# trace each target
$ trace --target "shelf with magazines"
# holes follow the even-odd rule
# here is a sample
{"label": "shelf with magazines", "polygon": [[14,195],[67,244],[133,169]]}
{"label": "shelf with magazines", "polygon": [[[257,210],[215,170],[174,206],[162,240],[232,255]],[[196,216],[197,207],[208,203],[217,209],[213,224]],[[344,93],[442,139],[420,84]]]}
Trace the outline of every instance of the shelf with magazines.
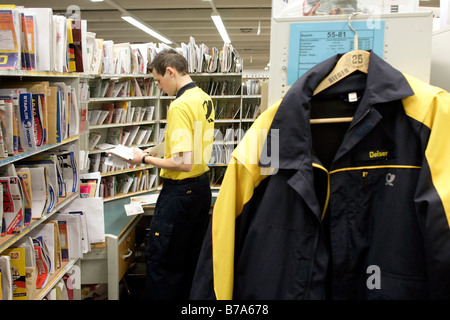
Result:
{"label": "shelf with magazines", "polygon": [[252,95],[243,95],[242,98],[245,99],[261,99],[262,95],[261,97],[261,94],[256,94]]}
{"label": "shelf with magazines", "polygon": [[28,151],[18,152],[18,154],[9,156],[5,158],[0,158],[0,167],[27,158],[52,149],[77,141],[79,138],[78,134],[76,136],[68,138],[60,143],[48,145],[43,145],[45,146],[38,147],[36,151]]}
{"label": "shelf with magazines", "polygon": [[[152,76],[148,74],[123,75],[123,74],[111,75],[94,77],[89,83],[89,91],[90,91],[88,116],[90,133],[97,132],[101,133],[102,139],[90,144],[89,149],[93,150],[97,143],[108,143],[112,145],[122,144],[129,146],[133,145],[147,144],[154,140],[154,128],[158,126],[157,115],[158,91],[154,83]],[[132,130],[141,125],[143,130],[138,134]]]}
{"label": "shelf with magazines", "polygon": [[158,188],[156,187],[152,187],[152,188],[144,190],[126,193],[119,193],[114,196],[109,196],[104,198],[103,200],[104,202],[108,202],[125,198],[134,197],[132,196],[137,196],[149,193],[158,190]]}
{"label": "shelf with magazines", "polygon": [[42,71],[20,70],[6,70],[2,69],[4,70],[0,70],[0,77],[21,77],[34,78],[38,77],[45,78],[70,78],[79,77],[83,75],[79,73],[67,72],[58,72]]}
{"label": "shelf with magazines", "polygon": [[48,220],[57,212],[66,205],[79,196],[79,192],[75,192],[60,200],[51,211],[43,214],[40,218],[32,219],[31,223],[27,226],[22,229],[20,233],[16,234],[9,234],[0,237],[0,253],[7,249],[7,248],[11,246],[31,231],[37,227],[42,223]]}
{"label": "shelf with magazines", "polygon": [[143,96],[141,97],[117,97],[113,98],[109,97],[105,98],[91,98],[89,101],[89,103],[98,102],[106,102],[125,101],[145,100],[149,100],[153,99],[155,100],[159,98],[155,96]]}
{"label": "shelf with magazines", "polygon": [[246,75],[243,76],[242,95],[242,106],[243,110],[242,121],[247,123],[252,122],[258,117],[261,112],[261,105],[262,95],[261,93],[263,86],[267,87],[268,83],[268,77],[264,75],[254,75],[250,76]]}
{"label": "shelf with magazines", "polygon": [[[109,201],[126,196],[126,195],[131,196],[138,194],[144,193],[153,189],[156,187],[157,179],[157,169],[153,166],[142,166],[136,166],[131,168],[117,169],[109,168],[114,171],[102,172],[101,175],[101,187],[100,192],[102,192],[104,202],[105,201]],[[103,168],[99,168],[100,173]]]}
{"label": "shelf with magazines", "polygon": [[101,173],[101,176],[104,177],[108,176],[121,174],[125,173],[129,173],[139,171],[150,169],[155,167],[151,165],[140,165],[142,166],[137,166],[133,168],[126,169],[114,171],[107,172],[105,173]]}
{"label": "shelf with magazines", "polygon": [[133,148],[147,148],[156,144],[160,124],[158,120],[158,103],[159,93],[151,74],[104,74],[91,78],[89,82],[90,94],[88,108],[89,129],[88,150],[88,173],[99,172],[101,176],[100,195],[106,202],[124,197],[128,194],[141,193],[146,190],[150,190],[156,183],[157,169],[150,166],[139,167],[133,167],[124,161],[119,164],[114,164],[109,161],[108,151],[118,145],[122,145]]}
{"label": "shelf with magazines", "polygon": [[[56,286],[58,286],[58,284],[63,278],[67,276],[70,282],[70,285],[67,285],[67,291],[72,290],[76,283],[75,274],[73,268],[77,263],[80,259],[74,258],[67,261],[62,261],[60,269],[48,278],[46,285],[40,289],[36,290],[36,294],[33,300],[44,300],[51,290]],[[69,274],[72,270],[73,274]]]}
{"label": "shelf with magazines", "polygon": [[153,77],[151,73],[129,73],[109,74],[105,74],[103,73],[97,76],[102,79],[124,79],[129,80],[133,78],[151,78]]}
{"label": "shelf with magazines", "polygon": [[[19,300],[36,298],[36,294],[40,295],[39,299],[45,298],[46,294],[57,284],[49,280],[56,275],[60,279],[74,266],[79,264],[79,257],[67,260],[71,262],[62,267],[50,269],[51,264],[55,262],[53,250],[51,255],[45,248],[55,241],[60,240],[58,223],[54,224],[57,219],[63,221],[61,210],[80,197],[79,163],[81,114],[80,110],[80,73],[43,72],[22,70],[0,70],[0,115],[1,119],[0,174],[2,193],[1,217],[0,256],[2,268],[23,265],[26,270],[27,293],[17,292],[13,278],[8,281],[3,268],[2,282],[11,286],[12,290],[7,289],[8,295],[1,298]],[[50,226],[56,237],[49,242],[44,237]],[[35,256],[30,261],[29,256]]]}
{"label": "shelf with magazines", "polygon": [[[146,143],[142,143],[138,145],[137,144],[133,145],[130,145],[131,148],[144,147],[146,148],[151,147],[155,145],[155,142],[151,141],[153,142]],[[89,153],[91,155],[102,153],[107,153],[108,151],[108,149],[95,148],[97,149],[90,150]],[[106,147],[109,148],[109,146]]]}
{"label": "shelf with magazines", "polygon": [[208,166],[210,170],[208,173],[212,189],[216,189],[220,187],[221,182],[232,152],[245,133],[242,129],[243,99],[242,92],[242,73],[238,72],[232,73],[217,73],[191,74],[192,78],[202,90],[209,94],[213,100],[215,115],[215,124],[214,139],[211,157]]}
{"label": "shelf with magazines", "polygon": [[114,127],[123,127],[137,125],[143,125],[152,124],[152,125],[156,123],[156,120],[149,120],[145,121],[135,121],[127,123],[113,123],[107,124],[93,125],[89,127],[90,130],[101,129],[109,128]]}

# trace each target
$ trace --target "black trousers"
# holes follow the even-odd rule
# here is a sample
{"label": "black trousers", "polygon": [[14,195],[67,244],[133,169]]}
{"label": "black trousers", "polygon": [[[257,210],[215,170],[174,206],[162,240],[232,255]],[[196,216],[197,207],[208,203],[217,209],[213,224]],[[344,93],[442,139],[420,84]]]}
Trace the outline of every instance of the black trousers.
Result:
{"label": "black trousers", "polygon": [[211,204],[211,191],[208,176],[205,174],[199,177],[180,182],[165,180],[156,204],[154,215],[151,223],[149,237],[146,249],[146,298],[153,300],[184,300],[188,299],[196,266],[209,218],[209,212]]}

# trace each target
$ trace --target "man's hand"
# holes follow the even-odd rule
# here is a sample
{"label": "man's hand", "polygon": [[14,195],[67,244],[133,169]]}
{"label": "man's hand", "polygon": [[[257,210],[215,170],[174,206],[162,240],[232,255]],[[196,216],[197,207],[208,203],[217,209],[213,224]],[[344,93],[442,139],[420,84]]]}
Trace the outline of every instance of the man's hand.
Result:
{"label": "man's hand", "polygon": [[148,148],[144,150],[143,149],[143,153],[149,153],[151,157],[152,156],[153,157],[157,155],[157,153],[151,153],[151,151],[152,147]]}
{"label": "man's hand", "polygon": [[142,159],[145,153],[146,153],[145,150],[143,152],[141,149],[137,148],[133,148],[134,155],[133,159],[127,161],[131,164],[134,165],[138,165],[142,163]]}
{"label": "man's hand", "polygon": [[[192,169],[193,163],[193,156],[191,151],[177,154],[170,158],[164,159],[154,157],[150,157],[149,161],[147,157],[147,163],[158,167],[164,169],[177,171],[188,172]],[[134,155],[133,159],[128,160],[126,161],[132,165],[138,165],[142,163],[142,158],[147,152],[137,148],[133,148]]]}

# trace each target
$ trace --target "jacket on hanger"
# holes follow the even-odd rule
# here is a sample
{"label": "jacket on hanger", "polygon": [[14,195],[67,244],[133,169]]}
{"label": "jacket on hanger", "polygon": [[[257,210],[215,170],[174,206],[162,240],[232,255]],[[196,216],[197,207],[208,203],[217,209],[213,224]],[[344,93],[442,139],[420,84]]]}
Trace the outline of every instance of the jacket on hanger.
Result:
{"label": "jacket on hanger", "polygon": [[[327,76],[342,55],[336,55],[312,68],[291,87],[284,98],[259,116],[233,153],[220,190],[198,264],[191,294],[192,299],[419,299],[450,298],[450,93],[401,73],[371,52],[368,73],[351,74],[314,97],[313,90]],[[352,114],[353,120],[349,123],[319,125],[309,123],[312,116],[320,116],[320,112],[337,115]]]}

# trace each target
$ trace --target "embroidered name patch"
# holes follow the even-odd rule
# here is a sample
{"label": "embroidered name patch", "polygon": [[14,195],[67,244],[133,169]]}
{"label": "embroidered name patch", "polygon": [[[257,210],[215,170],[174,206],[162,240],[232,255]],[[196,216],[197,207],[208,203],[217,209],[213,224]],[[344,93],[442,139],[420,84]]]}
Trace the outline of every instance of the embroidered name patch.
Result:
{"label": "embroidered name patch", "polygon": [[386,149],[377,149],[373,150],[361,151],[356,154],[355,159],[357,161],[367,161],[386,160],[395,158],[394,153],[392,150]]}
{"label": "embroidered name patch", "polygon": [[382,151],[376,150],[378,151],[369,151],[369,157],[370,159],[375,158],[388,158],[389,151]]}

